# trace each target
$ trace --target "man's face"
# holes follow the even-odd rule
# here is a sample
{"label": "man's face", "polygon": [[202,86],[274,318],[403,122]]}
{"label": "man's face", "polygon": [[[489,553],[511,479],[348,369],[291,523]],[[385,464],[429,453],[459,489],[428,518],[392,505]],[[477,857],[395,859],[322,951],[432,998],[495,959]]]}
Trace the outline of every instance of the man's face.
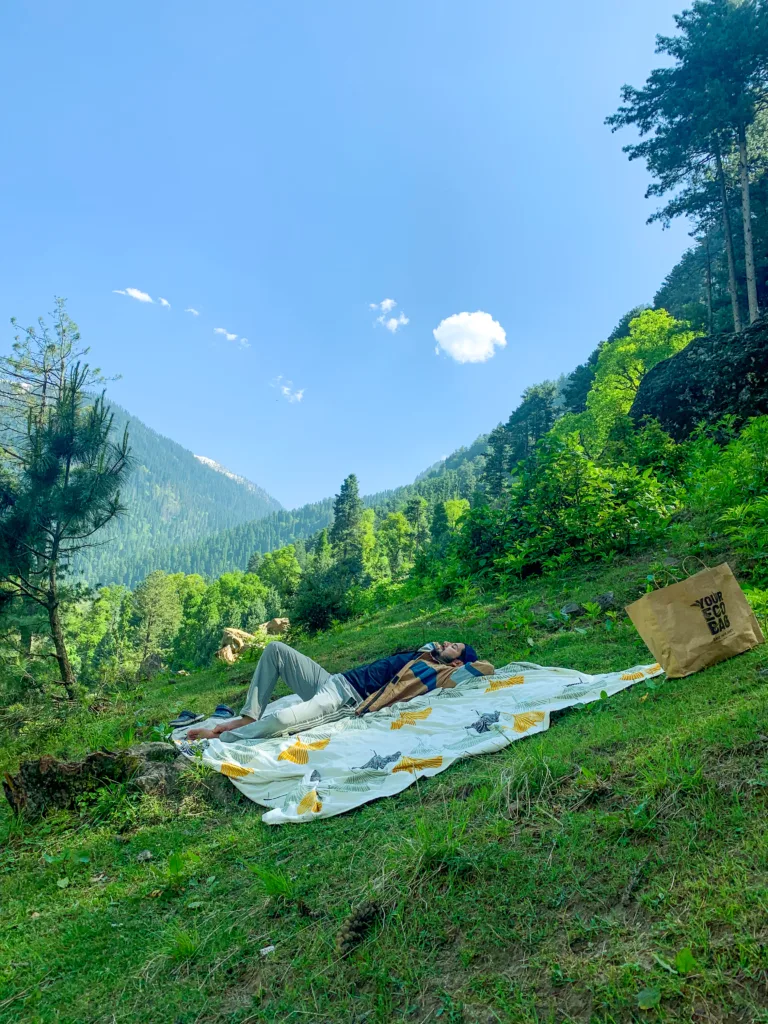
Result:
{"label": "man's face", "polygon": [[465,644],[453,642],[437,642],[433,652],[435,659],[444,664],[451,664],[457,661],[461,663]]}

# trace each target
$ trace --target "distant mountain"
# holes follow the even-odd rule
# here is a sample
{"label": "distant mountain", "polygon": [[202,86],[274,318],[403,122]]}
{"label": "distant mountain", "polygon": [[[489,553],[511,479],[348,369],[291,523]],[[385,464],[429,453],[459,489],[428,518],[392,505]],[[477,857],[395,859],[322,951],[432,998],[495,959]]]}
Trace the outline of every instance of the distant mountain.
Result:
{"label": "distant mountain", "polygon": [[213,470],[222,474],[235,481],[254,493],[265,495],[265,492],[253,482],[242,476],[235,474],[219,463],[205,456],[195,455],[194,457],[201,463]]}
{"label": "distant mountain", "polygon": [[153,430],[119,406],[111,403],[115,431],[119,436],[127,426],[134,464],[121,493],[129,513],[98,536],[98,546],[80,553],[74,567],[75,573],[92,584],[121,583],[132,586],[152,569],[170,567],[157,559],[170,548],[180,547],[281,510],[281,504],[258,485],[231,472],[207,457],[198,456]]}
{"label": "distant mountain", "polygon": [[[134,570],[137,580],[158,567],[173,572],[198,573],[213,578],[225,572],[245,568],[251,555],[257,551],[266,552],[293,542],[310,538],[332,522],[334,498],[329,498],[290,511],[280,510],[258,520],[241,523],[215,534],[165,548],[136,552]],[[420,495],[432,503],[456,497],[468,497],[475,489],[482,471],[484,453],[487,447],[487,436],[483,435],[468,448],[461,448],[417,477],[415,483],[363,497],[364,503],[383,514],[402,508],[411,496]]]}

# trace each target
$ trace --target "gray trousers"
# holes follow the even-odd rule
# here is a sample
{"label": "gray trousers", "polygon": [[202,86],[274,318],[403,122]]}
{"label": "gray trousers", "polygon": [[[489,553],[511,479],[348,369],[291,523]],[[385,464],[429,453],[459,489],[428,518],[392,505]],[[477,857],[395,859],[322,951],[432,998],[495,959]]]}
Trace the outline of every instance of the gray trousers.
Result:
{"label": "gray trousers", "polygon": [[[343,708],[356,706],[362,699],[342,674],[332,675],[316,662],[285,644],[275,641],[267,645],[255,670],[241,715],[255,719],[253,723],[222,733],[219,738],[223,742],[234,742],[245,739],[261,739],[306,730],[339,717]],[[270,714],[264,714],[279,677],[302,698],[302,702]]]}

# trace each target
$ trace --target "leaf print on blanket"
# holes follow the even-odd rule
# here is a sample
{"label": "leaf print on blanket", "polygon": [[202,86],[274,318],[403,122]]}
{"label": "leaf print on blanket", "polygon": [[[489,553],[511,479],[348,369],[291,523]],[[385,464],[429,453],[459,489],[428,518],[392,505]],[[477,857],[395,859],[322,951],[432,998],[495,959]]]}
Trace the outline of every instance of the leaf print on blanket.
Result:
{"label": "leaf print on blanket", "polygon": [[330,738],[320,739],[316,741],[308,743],[304,743],[298,736],[296,741],[280,753],[277,758],[278,761],[284,760],[288,760],[294,763],[304,765],[308,763],[309,759],[309,752],[322,750],[326,748],[330,742]]}
{"label": "leaf print on blanket", "polygon": [[409,751],[408,756],[418,758],[430,757],[438,755],[441,751],[434,744],[427,742],[426,738],[421,736],[415,746]]}
{"label": "leaf print on blanket", "polygon": [[522,734],[543,721],[546,717],[544,712],[538,711],[531,711],[520,714],[515,714],[513,727],[514,731]]}
{"label": "leaf print on blanket", "polygon": [[388,770],[380,770],[368,769],[366,770],[358,770],[331,780],[326,785],[326,789],[330,791],[349,792],[368,792],[377,785],[381,785],[391,776]]}
{"label": "leaf print on blanket", "polygon": [[401,729],[406,725],[414,725],[419,721],[425,720],[431,715],[433,710],[430,706],[422,710],[410,711],[405,711],[401,712],[399,718],[391,722],[390,727],[391,730]]}
{"label": "leaf print on blanket", "polygon": [[292,807],[299,805],[305,800],[310,793],[317,796],[317,791],[319,787],[310,783],[303,779],[283,794],[273,798],[273,805],[278,806],[285,811]]}
{"label": "leaf print on blanket", "polygon": [[[475,733],[467,731],[467,734],[458,741],[446,745],[446,749],[456,751],[460,751],[464,752],[478,745],[485,744],[497,738],[502,741],[501,746],[505,746],[510,741],[504,736],[503,729],[504,727],[498,724],[492,724],[487,732]],[[471,727],[464,727],[468,730]]]}
{"label": "leaf print on blanket", "polygon": [[521,685],[524,683],[524,676],[520,675],[516,675],[505,679],[491,681],[490,684],[485,691],[487,693],[514,686]]}
{"label": "leaf print on blanket", "polygon": [[313,789],[309,791],[299,803],[296,809],[298,814],[302,814],[310,812],[317,813],[322,809],[322,803],[318,798],[317,791]]}
{"label": "leaf print on blanket", "polygon": [[578,684],[572,684],[572,686],[565,689],[565,691],[552,697],[553,701],[561,700],[570,701],[577,700],[590,694],[597,696],[599,691],[596,690],[594,685],[590,686]]}
{"label": "leaf print on blanket", "polygon": [[416,759],[406,756],[392,769],[392,773],[403,771],[411,773],[432,768],[442,767],[443,757],[437,757],[421,759]]}
{"label": "leaf print on blanket", "polygon": [[242,778],[249,775],[254,774],[254,769],[230,762],[223,762],[220,766],[219,771],[230,779],[235,779]]}

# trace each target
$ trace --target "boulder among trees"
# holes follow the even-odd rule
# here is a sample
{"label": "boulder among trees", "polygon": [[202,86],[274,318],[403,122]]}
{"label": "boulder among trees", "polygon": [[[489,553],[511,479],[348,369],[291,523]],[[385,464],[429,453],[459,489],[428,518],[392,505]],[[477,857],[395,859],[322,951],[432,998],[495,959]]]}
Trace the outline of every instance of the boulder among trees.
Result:
{"label": "boulder among trees", "polygon": [[734,415],[739,423],[753,416],[768,413],[768,318],[763,317],[739,334],[715,335],[696,339],[680,352],[653,367],[642,380],[629,413],[636,422],[646,417],[656,418],[673,438],[680,440],[689,435],[701,421],[712,423],[727,415]]}

